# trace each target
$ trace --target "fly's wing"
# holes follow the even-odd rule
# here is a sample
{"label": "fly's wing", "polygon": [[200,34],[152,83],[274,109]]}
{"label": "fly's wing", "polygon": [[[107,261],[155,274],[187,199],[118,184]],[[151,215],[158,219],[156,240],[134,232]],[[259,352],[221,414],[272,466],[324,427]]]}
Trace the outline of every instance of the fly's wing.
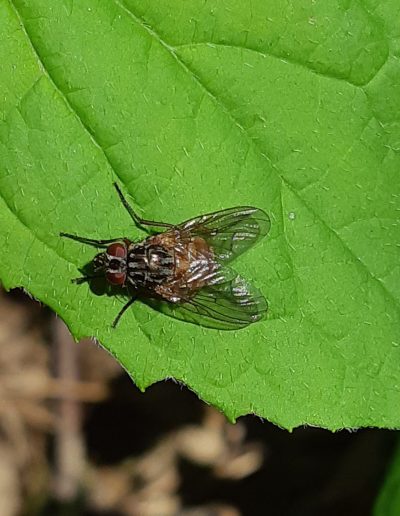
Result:
{"label": "fly's wing", "polygon": [[186,297],[183,289],[182,294],[182,301],[175,304],[161,301],[157,302],[157,309],[168,315],[178,319],[211,328],[223,330],[235,330],[243,328],[254,322],[261,320],[266,314],[268,307],[267,303],[261,292],[247,282],[235,272],[225,267],[217,270],[208,280],[208,284],[200,289],[193,297]]}
{"label": "fly's wing", "polygon": [[183,235],[191,236],[193,237],[198,236],[206,240],[214,252],[216,260],[222,263],[230,261],[244,252],[264,237],[269,231],[271,224],[269,216],[263,210],[253,207],[246,206],[242,207],[236,207],[208,214],[202,215],[184,222],[177,226]]}

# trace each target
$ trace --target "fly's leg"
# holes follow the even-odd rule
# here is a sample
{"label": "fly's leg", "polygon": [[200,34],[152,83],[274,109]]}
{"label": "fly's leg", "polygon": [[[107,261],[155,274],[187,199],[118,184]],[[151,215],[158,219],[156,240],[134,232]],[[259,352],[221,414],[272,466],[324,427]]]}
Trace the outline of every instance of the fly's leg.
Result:
{"label": "fly's leg", "polygon": [[103,278],[104,278],[104,274],[100,274],[102,275],[87,275],[72,279],[71,282],[79,285],[80,284],[91,281],[92,279]]}
{"label": "fly's leg", "polygon": [[174,226],[168,223],[162,222],[152,221],[140,218],[135,212],[126,199],[123,194],[117,183],[114,183],[114,187],[115,187],[122,203],[125,208],[128,212],[135,224],[139,226],[145,226],[162,227],[171,228]]}
{"label": "fly's leg", "polygon": [[127,239],[125,237],[109,239],[95,239],[83,237],[67,233],[61,232],[59,236],[67,238],[86,244],[96,246],[104,246],[114,242],[123,241]]}
{"label": "fly's leg", "polygon": [[122,316],[129,307],[133,304],[136,299],[135,297],[132,297],[123,307],[118,314],[114,320],[112,324],[112,326],[114,329],[117,325]]}

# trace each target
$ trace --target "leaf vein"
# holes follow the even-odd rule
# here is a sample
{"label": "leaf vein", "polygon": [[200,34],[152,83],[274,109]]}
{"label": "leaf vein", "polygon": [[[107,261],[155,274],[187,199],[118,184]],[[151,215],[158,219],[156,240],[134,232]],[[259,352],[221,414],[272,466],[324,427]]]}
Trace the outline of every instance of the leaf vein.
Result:
{"label": "leaf vein", "polygon": [[366,271],[370,277],[380,286],[383,291],[393,302],[399,313],[400,309],[398,301],[379,278],[375,276],[365,263],[360,259],[334,229],[330,227],[322,217],[314,212],[314,211],[302,197],[279,171],[268,156],[259,149],[257,143],[248,133],[228,108],[200,79],[180,57],[176,54],[175,49],[162,39],[160,35],[151,27],[118,0],[114,0],[115,4],[119,6],[125,12],[132,17],[132,19],[144,29],[166,49],[178,63],[214,101],[219,108],[223,111],[240,130],[244,136],[260,153],[272,166],[275,172],[281,180],[291,191],[296,198],[314,215],[316,219],[320,221],[327,231],[333,233],[342,245],[362,269]]}

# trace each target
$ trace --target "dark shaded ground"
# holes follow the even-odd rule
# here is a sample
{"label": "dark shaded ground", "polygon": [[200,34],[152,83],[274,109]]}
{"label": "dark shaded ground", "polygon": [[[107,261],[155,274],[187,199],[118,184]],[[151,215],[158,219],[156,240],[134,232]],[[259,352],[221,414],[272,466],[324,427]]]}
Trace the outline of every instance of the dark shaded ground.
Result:
{"label": "dark shaded ground", "polygon": [[314,428],[298,428],[291,434],[253,416],[241,417],[237,425],[230,425],[218,412],[202,403],[193,393],[171,381],[158,383],[142,394],[107,354],[92,342],[83,342],[76,346],[70,341],[61,323],[47,310],[20,292],[0,294],[0,336],[3,357],[0,361],[0,513],[4,516],[21,514],[42,515],[66,514],[91,516],[120,515],[167,516],[171,515],[196,516],[278,515],[299,516],[366,516],[370,513],[398,434],[394,432],[371,429],[351,433],[344,431],[335,434]]}

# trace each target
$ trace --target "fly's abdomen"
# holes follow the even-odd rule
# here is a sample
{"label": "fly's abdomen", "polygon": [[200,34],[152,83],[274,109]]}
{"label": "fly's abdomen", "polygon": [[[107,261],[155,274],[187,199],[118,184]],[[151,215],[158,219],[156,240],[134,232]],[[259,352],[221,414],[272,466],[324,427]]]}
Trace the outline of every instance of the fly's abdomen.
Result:
{"label": "fly's abdomen", "polygon": [[145,288],[149,289],[168,281],[173,276],[175,268],[174,261],[174,256],[163,247],[158,245],[143,243],[145,244],[135,244],[129,249],[127,259],[127,271],[128,279],[133,286],[137,288]]}

